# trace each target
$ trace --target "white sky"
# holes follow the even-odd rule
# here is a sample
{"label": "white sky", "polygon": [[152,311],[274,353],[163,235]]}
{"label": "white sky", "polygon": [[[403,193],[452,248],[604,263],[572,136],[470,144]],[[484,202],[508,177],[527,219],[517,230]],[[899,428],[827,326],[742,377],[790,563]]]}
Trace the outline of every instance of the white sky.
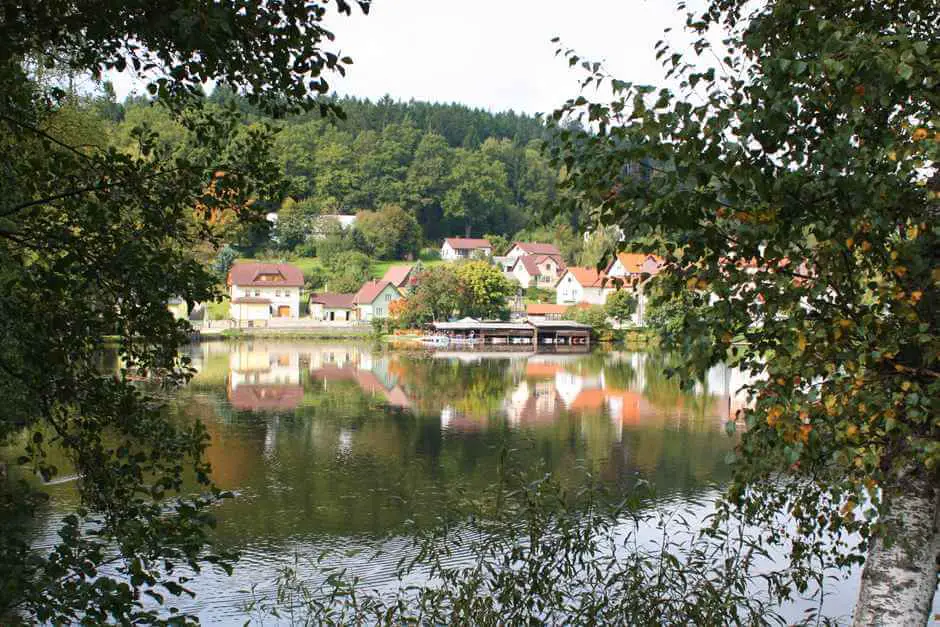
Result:
{"label": "white sky", "polygon": [[[375,0],[367,17],[355,8],[352,18],[329,12],[326,25],[337,35],[332,49],[354,57],[345,79],[337,74],[327,77],[332,89],[341,94],[377,99],[388,93],[395,99],[456,102],[497,111],[511,109],[528,113],[549,112],[578,93],[578,80],[583,74],[568,67],[567,60],[553,55],[557,46],[549,41],[558,35],[566,47],[574,48],[582,58],[602,61],[616,77],[637,83],[662,84],[663,69],[655,59],[653,46],[669,25],[674,29],[669,38],[677,39],[685,17],[675,9],[675,0],[433,0]],[[124,76],[113,78],[120,99],[133,87]]]}

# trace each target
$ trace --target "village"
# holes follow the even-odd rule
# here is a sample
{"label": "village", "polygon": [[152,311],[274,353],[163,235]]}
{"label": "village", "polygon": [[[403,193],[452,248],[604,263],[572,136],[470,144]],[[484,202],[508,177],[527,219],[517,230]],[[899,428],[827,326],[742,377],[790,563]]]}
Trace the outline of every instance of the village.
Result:
{"label": "village", "polygon": [[[605,269],[569,266],[555,244],[515,241],[505,255],[494,255],[493,245],[485,238],[447,237],[439,251],[440,264],[457,266],[469,262],[484,263],[500,273],[511,288],[502,316],[456,318],[456,310],[428,321],[416,330],[426,333],[421,339],[428,346],[459,345],[486,345],[508,349],[547,345],[584,349],[590,347],[592,327],[575,320],[578,310],[601,309],[618,289],[629,293],[634,305],[628,319],[609,319],[613,326],[643,327],[646,304],[645,283],[659,271],[663,261],[654,255],[621,252]],[[168,306],[176,318],[188,318],[195,328],[208,335],[232,329],[276,331],[355,328],[388,324],[395,329],[399,314],[413,296],[428,269],[420,262],[393,263],[380,278],[364,281],[355,293],[305,289],[304,272],[291,262],[236,261],[226,275],[226,294],[229,305],[227,318],[211,320],[206,316],[208,307],[196,306],[191,313],[182,299],[173,299]],[[526,297],[536,287],[541,297],[537,303]]]}

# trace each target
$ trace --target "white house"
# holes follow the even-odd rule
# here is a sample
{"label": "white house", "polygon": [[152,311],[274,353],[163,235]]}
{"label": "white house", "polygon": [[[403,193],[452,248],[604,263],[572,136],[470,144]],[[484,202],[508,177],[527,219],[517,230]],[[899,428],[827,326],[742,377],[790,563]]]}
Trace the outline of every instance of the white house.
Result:
{"label": "white house", "polygon": [[593,268],[568,267],[555,285],[557,304],[570,304],[585,303],[595,305],[605,305],[608,296],[616,290],[608,275]]}
{"label": "white house", "polygon": [[492,257],[492,246],[488,240],[477,238],[465,238],[454,237],[450,238],[446,238],[441,249],[441,259],[451,261],[471,258],[476,256],[487,257]]}
{"label": "white house", "polygon": [[354,302],[355,294],[330,293],[322,293],[311,296],[309,301],[311,318],[319,321],[348,323],[358,319],[358,313]]}
{"label": "white house", "polygon": [[512,248],[507,252],[506,256],[512,258],[522,257],[528,255],[550,255],[555,257],[561,262],[562,256],[560,251],[554,244],[549,244],[529,242],[515,242]]}
{"label": "white house", "polygon": [[304,284],[303,274],[300,269],[289,264],[243,262],[234,264],[228,274],[227,283],[229,287],[231,300],[230,315],[237,323],[264,321],[276,317],[297,319],[300,312],[300,293]]}
{"label": "white house", "polygon": [[565,264],[556,256],[541,254],[531,254],[513,258],[515,260],[508,274],[519,282],[523,288],[536,287],[547,289],[552,289],[559,278],[566,268]]}
{"label": "white house", "polygon": [[370,321],[374,318],[389,318],[389,307],[392,302],[401,299],[401,294],[395,286],[387,281],[373,280],[364,284],[354,297],[354,303],[358,310],[359,320]]}
{"label": "white house", "polygon": [[626,289],[632,289],[637,302],[637,308],[633,315],[633,324],[639,326],[643,324],[645,319],[647,297],[645,293],[644,286],[650,277],[658,273],[662,265],[662,259],[654,255],[648,254],[628,253],[620,252],[606,270],[608,276],[623,279]]}

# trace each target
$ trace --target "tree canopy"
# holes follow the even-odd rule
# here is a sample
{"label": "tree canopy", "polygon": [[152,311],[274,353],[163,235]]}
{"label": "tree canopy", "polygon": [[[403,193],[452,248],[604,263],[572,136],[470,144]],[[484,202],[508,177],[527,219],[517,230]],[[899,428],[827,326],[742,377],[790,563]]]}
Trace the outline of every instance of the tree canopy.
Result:
{"label": "tree canopy", "polygon": [[[185,380],[190,370],[176,355],[188,331],[166,311],[169,299],[207,300],[217,281],[209,266],[222,225],[261,222],[261,199],[280,198],[280,169],[273,157],[274,129],[264,122],[246,120],[236,106],[205,101],[200,86],[210,79],[240,92],[253,107],[275,113],[333,107],[314,98],[328,91],[327,77],[350,62],[329,49],[325,4],[221,4],[201,1],[157,5],[151,2],[38,2],[5,4],[0,29],[0,186],[0,386],[5,400],[0,419],[0,445],[15,445],[21,452],[16,464],[0,475],[0,564],[6,574],[0,593],[0,617],[29,622],[152,622],[168,611],[141,601],[183,594],[188,571],[215,564],[228,569],[230,556],[213,553],[208,537],[212,503],[225,496],[212,488],[202,453],[208,438],[202,426],[169,414],[156,397],[134,385],[132,379],[147,378],[170,386]],[[68,89],[71,79],[99,79],[106,70],[126,72],[147,82],[147,92],[159,96],[160,115],[138,119],[115,108],[111,92],[96,100]],[[54,551],[31,548],[29,543],[45,492],[34,476],[48,480],[74,473],[82,500],[77,510],[63,519]],[[99,372],[99,349],[106,336],[117,342],[123,367],[114,378]],[[56,446],[73,467],[55,468],[46,453]],[[115,136],[110,132],[122,115],[127,123]],[[336,9],[349,14],[351,4],[337,0]]]}
{"label": "tree canopy", "polygon": [[[940,54],[936,37],[937,4],[928,1],[812,3],[807,0],[776,0],[755,5],[739,0],[712,0],[701,14],[689,13],[686,26],[695,38],[689,54],[658,44],[667,74],[682,83],[680,93],[633,84],[606,75],[600,64],[584,61],[585,86],[604,84],[615,96],[605,103],[574,98],[553,114],[560,142],[554,150],[555,163],[567,165],[572,188],[608,222],[639,239],[644,250],[665,256],[665,269],[655,278],[663,300],[680,296],[690,305],[663,341],[688,356],[679,373],[687,375],[728,357],[757,378],[747,388],[752,403],[728,424],[744,426],[725,506],[765,525],[769,542],[787,538],[794,567],[808,562],[842,565],[869,557],[856,619],[862,624],[879,620],[925,622],[936,583],[936,533],[938,438],[938,254],[936,160],[939,152]],[[797,524],[793,534],[774,525],[778,511],[787,512]],[[798,574],[820,571],[794,568],[788,581],[806,589]],[[562,123],[573,117],[585,121],[586,129],[573,131]],[[886,569],[887,564],[902,558],[902,550],[910,570]],[[881,539],[899,536],[904,549],[888,548]],[[910,593],[892,599],[892,585],[905,587]],[[857,541],[847,543],[843,531],[859,532]],[[720,33],[722,51],[709,43]],[[582,61],[574,52],[566,51],[573,64]],[[715,343],[699,341],[713,332]]]}

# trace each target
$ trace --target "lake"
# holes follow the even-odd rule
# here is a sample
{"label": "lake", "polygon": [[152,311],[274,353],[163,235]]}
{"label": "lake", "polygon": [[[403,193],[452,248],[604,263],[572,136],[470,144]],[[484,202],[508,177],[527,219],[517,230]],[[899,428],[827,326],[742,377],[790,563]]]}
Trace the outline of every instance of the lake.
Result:
{"label": "lake", "polygon": [[[191,583],[197,599],[178,603],[207,623],[242,624],[248,588],[269,597],[281,567],[297,564],[301,575],[316,576],[315,559],[324,551],[370,587],[394,583],[396,565],[412,530],[435,524],[439,504],[454,490],[482,490],[495,481],[500,458],[509,449],[518,463],[552,472],[563,480],[588,470],[614,491],[627,491],[641,478],[656,486],[655,508],[710,498],[730,474],[725,460],[735,441],[725,433],[725,423],[742,402],[733,392],[744,382],[735,370],[717,366],[693,392],[685,392],[663,374],[664,358],[655,354],[598,350],[586,355],[540,355],[397,351],[366,343],[259,340],[201,343],[186,349],[198,373],[173,401],[204,422],[212,439],[208,454],[216,484],[237,494],[218,508],[218,538],[243,555],[232,577],[206,569]],[[826,610],[843,616],[851,611],[858,577],[838,585]],[[54,501],[68,502],[73,488],[66,484],[54,487]],[[383,555],[373,555],[376,545],[388,548]]]}

